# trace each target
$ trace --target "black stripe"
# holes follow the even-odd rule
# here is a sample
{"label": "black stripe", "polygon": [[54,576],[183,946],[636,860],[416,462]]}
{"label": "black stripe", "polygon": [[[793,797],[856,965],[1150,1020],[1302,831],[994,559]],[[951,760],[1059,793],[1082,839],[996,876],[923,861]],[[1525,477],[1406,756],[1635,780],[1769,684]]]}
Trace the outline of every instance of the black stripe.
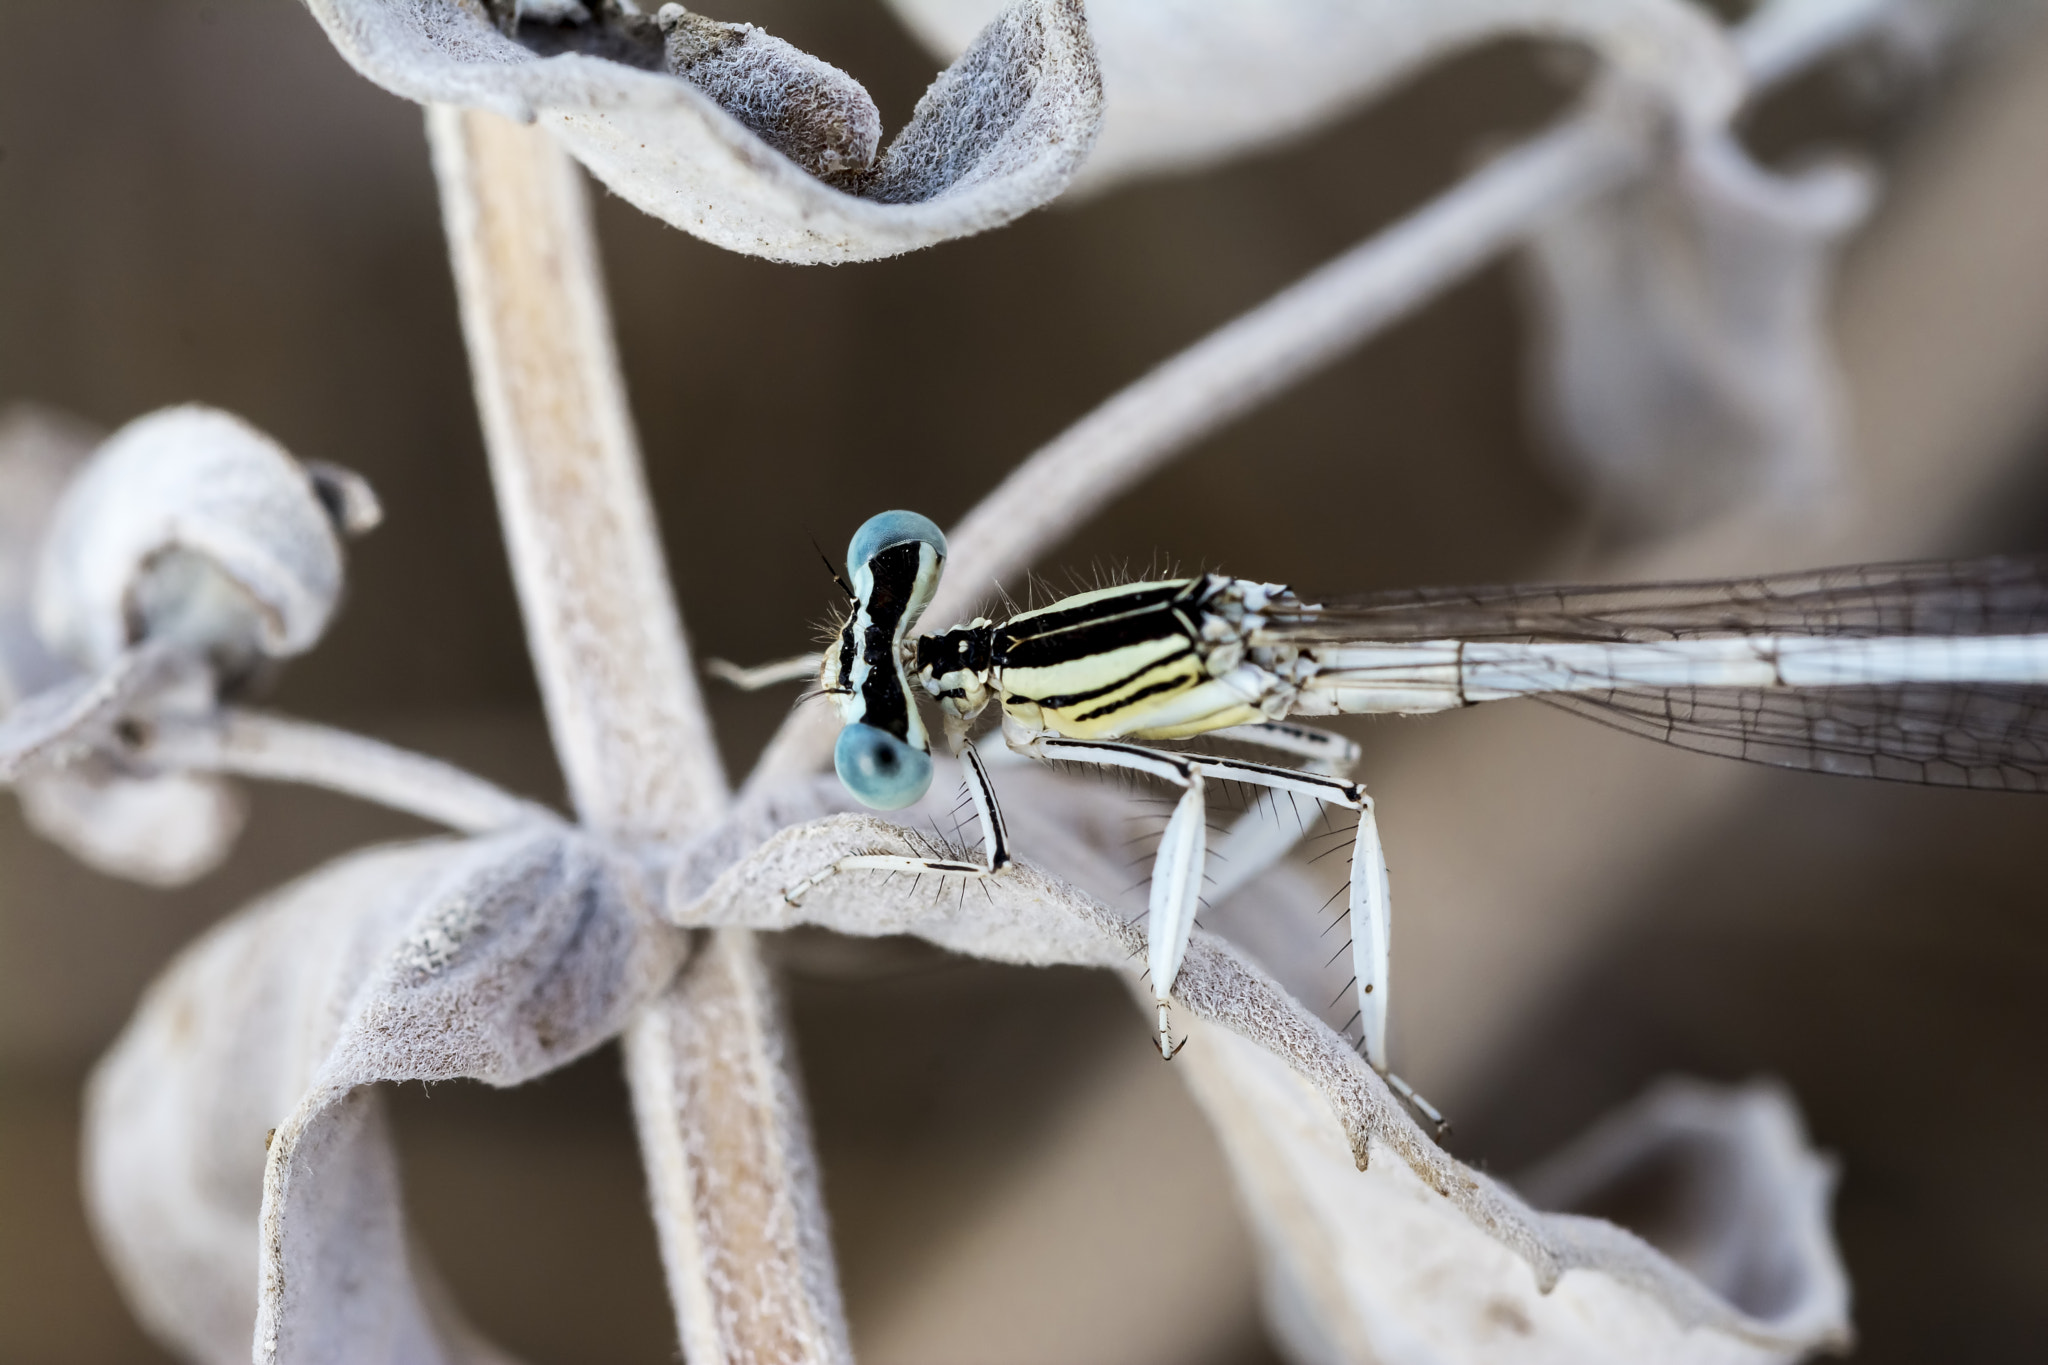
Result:
{"label": "black stripe", "polygon": [[997,662],[1006,668],[1035,668],[1055,666],[1137,644],[1176,639],[1192,646],[1192,635],[1169,603],[1138,612],[1121,613],[1089,624],[1078,624],[1051,635],[1018,636],[1005,627],[998,641]]}
{"label": "black stripe", "polygon": [[1117,701],[1075,717],[1075,721],[1088,721],[1114,714],[1144,699],[1166,692],[1183,689],[1190,685],[1191,680],[1186,678],[1164,680],[1140,689]]}
{"label": "black stripe", "polygon": [[841,692],[850,692],[852,688],[851,672],[854,659],[854,652],[852,636],[856,615],[849,615],[843,623],[839,631],[840,643],[837,683]]}
{"label": "black stripe", "polygon": [[868,561],[872,586],[865,603],[869,621],[862,642],[862,659],[870,666],[863,690],[864,721],[907,741],[909,737],[909,700],[905,692],[896,650],[896,637],[915,590],[922,542],[913,541],[887,547]]}
{"label": "black stripe", "polygon": [[[1096,699],[1121,689],[1148,672],[1188,657],[1194,653],[1192,647],[1185,647],[1179,651],[1138,668],[1109,684],[1087,691],[1040,699],[1035,704],[1048,709],[1061,709]],[[1137,695],[1150,695],[1150,689]]]}
{"label": "black stripe", "polygon": [[1051,633],[1101,618],[1104,613],[1119,614],[1128,611],[1149,609],[1171,602],[1199,580],[1177,580],[1151,588],[1125,593],[1076,607],[1065,607],[1055,604],[1039,612],[1025,613],[1022,618],[1013,618],[1011,625],[1025,628],[1036,634]]}
{"label": "black stripe", "polygon": [[920,672],[942,675],[963,669],[979,673],[987,671],[993,665],[995,626],[985,625],[980,627],[959,627],[940,635],[923,635],[916,641],[916,661]]}

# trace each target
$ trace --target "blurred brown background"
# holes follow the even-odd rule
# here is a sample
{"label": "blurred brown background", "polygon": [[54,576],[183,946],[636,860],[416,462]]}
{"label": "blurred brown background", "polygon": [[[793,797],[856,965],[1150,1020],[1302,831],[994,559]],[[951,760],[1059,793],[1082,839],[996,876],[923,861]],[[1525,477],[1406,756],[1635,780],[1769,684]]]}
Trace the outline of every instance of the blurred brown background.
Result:
{"label": "blurred brown background", "polygon": [[[1665,1072],[1786,1078],[1844,1173],[1837,1220],[1857,1290],[1862,1360],[2035,1361],[2047,1353],[2048,922],[2039,885],[2047,802],[1759,773],[1655,844],[1579,861],[1571,932],[1548,936],[1539,894],[1520,922],[1432,906],[1428,888],[1515,857],[1513,838],[1587,840],[1572,803],[1628,763],[1677,796],[1715,759],[1633,754],[1634,742],[1543,716],[1498,723],[1514,821],[1490,834],[1503,791],[1474,789],[1474,822],[1407,845],[1401,1042],[1412,1078],[1455,1110],[1460,1154],[1511,1172]],[[557,794],[485,478],[417,110],[353,76],[291,0],[20,0],[0,6],[0,401],[36,399],[111,426],[161,404],[198,399],[239,411],[301,453],[354,465],[379,488],[389,521],[354,554],[352,601],[330,640],[286,677],[275,703],[447,754],[533,794]],[[788,268],[722,253],[606,199],[598,209],[622,350],[687,622],[701,652],[752,661],[802,648],[831,597],[808,538],[836,548],[884,495],[949,523],[1015,462],[1122,383],[1455,179],[1486,148],[1551,116],[1569,96],[1557,54],[1507,46],[1464,57],[1303,146],[1204,176],[1138,187],[896,261],[834,269]],[[795,960],[790,986],[857,1345],[865,1362],[1246,1362],[1272,1359],[1256,1322],[1250,1246],[1210,1137],[1112,980],[960,964],[917,952],[826,974]],[[1542,575],[1584,543],[1576,510],[1543,471],[1520,388],[1526,325],[1511,270],[1498,266],[1190,456],[1072,536],[1066,564],[1170,558],[1337,589]],[[1898,171],[1880,218],[1847,273],[1850,386],[1882,382],[1887,427],[1926,418],[1930,441],[1999,442],[1992,479],[1942,549],[2048,549],[2048,490],[2037,453],[2048,384],[1972,396],[1979,363],[2048,367],[2040,219],[2047,135],[1992,145],[2047,68],[2036,41],[1929,84],[1811,80],[1762,111],[1752,133],[1773,156],[1846,139]],[[156,1361],[97,1264],[74,1190],[79,1082],[159,963],[200,928],[258,891],[362,841],[414,832],[404,820],[313,793],[266,788],[234,860],[194,888],[162,895],[78,869],[0,808],[0,1362]],[[609,1050],[534,1087],[408,1091],[398,1106],[413,1206],[456,1294],[491,1335],[532,1362],[660,1361],[675,1355],[615,1055]],[[873,0],[734,0],[719,17],[752,19],[859,75],[897,126],[934,68]],[[1432,730],[1395,735],[1358,727],[1398,859],[1403,791],[1374,775],[1427,767]],[[714,694],[729,766],[740,773],[788,699]],[[1931,365],[1912,360],[1919,326],[1958,339]],[[1959,207],[1942,177],[1966,163],[1982,192]],[[1491,990],[1522,954],[1533,964],[1510,996]],[[1571,761],[1536,763],[1561,724]]]}

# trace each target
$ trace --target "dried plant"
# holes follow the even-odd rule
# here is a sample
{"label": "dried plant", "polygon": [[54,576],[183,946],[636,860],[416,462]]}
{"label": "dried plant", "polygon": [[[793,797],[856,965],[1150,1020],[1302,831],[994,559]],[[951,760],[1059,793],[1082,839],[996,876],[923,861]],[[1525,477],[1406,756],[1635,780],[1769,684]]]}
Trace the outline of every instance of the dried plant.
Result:
{"label": "dried plant", "polygon": [[1019,0],[992,17],[921,99],[909,123],[878,155],[879,119],[864,89],[844,73],[748,25],[716,25],[672,4],[647,17],[629,0],[606,0],[600,6],[500,4],[489,14],[474,0],[309,0],[309,7],[346,58],[369,79],[406,98],[491,110],[523,122],[540,121],[610,189],[660,219],[733,250],[791,262],[855,261],[890,255],[996,227],[1050,200],[1064,188],[1093,145],[1100,118],[1100,85],[1079,0]]}
{"label": "dried plant", "polygon": [[[318,641],[342,589],[342,540],[376,524],[375,498],[345,471],[301,463],[235,417],[191,407],[146,416],[101,443],[52,417],[18,413],[0,432],[0,762],[39,828],[98,866],[150,881],[189,878],[221,855],[240,819],[231,774],[319,784],[429,816],[462,836],[354,853],[223,921],[163,973],[91,1083],[87,1188],[103,1245],[145,1325],[200,1361],[502,1361],[461,1318],[406,1230],[379,1083],[469,1077],[512,1086],[623,1036],[656,1224],[684,1352],[691,1361],[841,1361],[851,1356],[792,1050],[755,934],[813,925],[852,935],[910,934],[988,960],[1137,972],[1144,943],[1118,906],[1122,808],[1113,796],[1037,770],[1009,775],[1010,819],[1026,862],[959,898],[847,875],[790,904],[782,889],[846,854],[919,850],[906,827],[856,813],[819,777],[828,722],[800,708],[735,796],[721,771],[654,532],[575,159],[639,208],[721,245],[785,261],[859,261],[998,226],[1061,192],[1105,129],[1086,182],[1210,161],[1300,132],[1452,49],[1504,32],[1580,38],[1609,62],[1582,111],[1132,385],[1032,457],[951,532],[951,573],[932,614],[949,617],[1159,464],[1504,250],[1527,244],[1553,349],[1547,391],[1598,498],[1641,527],[1683,526],[1789,482],[1818,488],[1836,438],[1821,309],[1830,246],[1861,212],[1870,182],[1838,168],[1786,179],[1749,163],[1726,127],[1746,92],[1853,40],[1933,13],[1905,0],[1774,0],[1732,35],[1679,0],[1291,0],[1259,16],[1136,0],[1064,1],[901,0],[916,27],[956,60],[885,149],[872,102],[849,76],[753,28],[623,1],[307,0],[345,58],[383,86],[425,104],[498,503],[574,821],[443,765],[363,738],[238,707],[239,694]],[[1312,917],[1321,892],[1285,865],[1239,891],[1190,950],[1175,995],[1197,1026],[1182,1066],[1223,1141],[1264,1246],[1270,1318],[1296,1360],[1777,1360],[1848,1341],[1848,1288],[1826,1226],[1830,1176],[1781,1093],[1668,1087],[1593,1131],[1515,1190],[1448,1157],[1304,999],[1322,990],[1323,949],[1271,931]],[[1574,1209],[1652,1168],[1672,1174],[1662,1248]]]}

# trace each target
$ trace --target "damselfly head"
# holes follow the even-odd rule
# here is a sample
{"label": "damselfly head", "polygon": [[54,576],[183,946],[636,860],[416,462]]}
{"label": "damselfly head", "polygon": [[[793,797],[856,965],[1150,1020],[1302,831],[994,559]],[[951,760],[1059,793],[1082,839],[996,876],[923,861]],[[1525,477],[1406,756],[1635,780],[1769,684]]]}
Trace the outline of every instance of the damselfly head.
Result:
{"label": "damselfly head", "polygon": [[905,639],[936,590],[946,551],[944,534],[927,518],[909,511],[889,511],[872,517],[853,535],[846,563],[855,609],[821,666],[821,685],[836,698],[844,728],[835,749],[835,769],[850,793],[873,809],[899,809],[921,798],[932,781],[929,739],[908,684],[904,665]]}

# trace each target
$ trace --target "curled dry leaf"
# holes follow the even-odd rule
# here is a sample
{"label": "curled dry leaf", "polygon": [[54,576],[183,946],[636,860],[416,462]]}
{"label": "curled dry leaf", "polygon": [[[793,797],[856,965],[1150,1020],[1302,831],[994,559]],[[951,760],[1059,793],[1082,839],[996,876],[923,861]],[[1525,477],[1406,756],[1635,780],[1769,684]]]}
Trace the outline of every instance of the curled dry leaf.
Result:
{"label": "curled dry leaf", "polygon": [[438,1298],[405,1234],[394,1156],[373,1082],[472,1077],[507,1086],[556,1068],[614,1035],[681,963],[687,939],[660,922],[638,872],[566,826],[540,822],[490,838],[376,849],[338,861],[229,919],[187,950],[160,978],[94,1076],[87,1097],[86,1190],[101,1244],[144,1324],[167,1345],[202,1361],[264,1360],[374,1363],[495,1359]]}
{"label": "curled dry leaf", "polygon": [[1081,0],[1018,0],[992,17],[925,93],[908,124],[878,156],[879,118],[864,90],[847,75],[748,25],[721,24],[669,5],[650,18],[612,0],[588,6],[495,5],[500,25],[463,0],[306,0],[344,58],[375,83],[410,99],[488,109],[522,121],[541,120],[607,187],[650,214],[728,249],[789,262],[828,263],[885,257],[998,226],[1050,200],[1064,188],[1092,147],[1101,114],[1101,89]]}
{"label": "curled dry leaf", "polygon": [[129,773],[112,761],[94,755],[62,767],[27,775],[15,785],[29,827],[96,870],[143,884],[166,887],[184,885],[214,869],[228,853],[246,820],[246,803],[238,786],[219,777],[179,772]]}
{"label": "curled dry leaf", "polygon": [[69,677],[19,701],[0,720],[0,781],[18,781],[25,775],[72,766],[119,747],[115,731],[130,717],[146,712],[149,716],[202,714],[212,703],[211,679],[205,670],[173,648],[151,643],[117,654],[102,671]]}
{"label": "curled dry leaf", "polygon": [[1555,434],[1554,457],[1591,503],[1624,530],[1655,533],[1694,524],[1749,502],[1818,503],[1838,470],[1841,438],[1835,368],[1824,322],[1835,247],[1862,218],[1872,198],[1871,177],[1855,166],[1830,162],[1782,176],[1757,165],[1733,139],[1717,131],[1698,134],[1648,174],[1559,217],[1533,236],[1526,261],[1540,321],[1534,370],[1538,404]]}
{"label": "curled dry leaf", "polygon": [[[1838,159],[1780,175],[1757,164],[1724,128],[1695,126],[1643,175],[1555,218],[1530,238],[1526,271],[1539,316],[1533,372],[1537,408],[1552,432],[1552,460],[1616,531],[1652,535],[1674,532],[1746,506],[1821,507],[1834,489],[1844,441],[1826,312],[1834,258],[1845,236],[1863,220],[1874,197],[1874,180],[1864,168]],[[1770,84],[1861,38],[1888,42],[1931,64],[1943,48],[1979,38],[2039,5],[1983,5],[1971,0],[1770,0],[1748,15],[1732,37],[1752,83]]]}
{"label": "curled dry leaf", "polygon": [[155,885],[181,884],[210,870],[226,852],[243,823],[243,805],[233,785],[215,778],[176,773],[149,774],[131,771],[92,752],[32,772],[8,774],[25,759],[68,738],[74,724],[85,730],[106,719],[104,703],[121,700],[140,674],[128,668],[115,680],[80,678],[36,631],[32,606],[36,569],[49,524],[67,487],[100,440],[100,433],[78,421],[39,409],[18,406],[0,417],[0,781],[11,775],[29,825],[89,865],[112,874]]}
{"label": "curled dry leaf", "polygon": [[316,642],[338,604],[343,584],[340,535],[375,525],[378,505],[364,481],[332,465],[304,466],[248,423],[218,410],[187,405],[132,421],[86,457],[77,442],[58,452],[49,424],[22,426],[0,459],[44,472],[24,485],[8,529],[9,595],[0,601],[15,674],[37,680],[33,691],[13,686],[0,727],[0,779],[22,789],[26,811],[39,830],[101,869],[157,884],[185,881],[215,865],[241,826],[242,808],[236,791],[219,780],[155,771],[132,761],[132,740],[157,724],[210,716],[220,693],[249,679],[267,662],[301,652]]}
{"label": "curled dry leaf", "polygon": [[[1485,41],[1520,34],[1582,41],[1625,75],[1661,90],[1692,122],[1717,122],[1732,110],[1743,87],[1740,71],[1716,23],[1684,0],[1274,0],[1253,6],[1203,0],[1092,0],[1088,8],[1106,96],[1101,143],[1076,183],[1091,189],[1144,173],[1192,169],[1293,138],[1357,108],[1435,60]],[[1000,0],[890,0],[907,24],[940,56],[961,52]]]}
{"label": "curled dry leaf", "polygon": [[[1789,1097],[1763,1087],[1729,1091],[1675,1081],[1607,1120],[1517,1187],[1541,1210],[1606,1216],[1647,1238],[1660,1258],[1613,1240],[1614,1228],[1587,1218],[1552,1227],[1584,1256],[1612,1257],[1609,1267],[1591,1275],[1561,1274],[1552,1293],[1467,1219],[1446,1219],[1439,1187],[1392,1163],[1376,1162],[1363,1180],[1327,1119],[1327,1100],[1242,1038],[1205,1026],[1196,1028],[1181,1061],[1228,1154],[1260,1243],[1267,1318],[1292,1359],[1303,1361],[1773,1361],[1843,1345],[1849,1339],[1847,1282],[1828,1227],[1831,1166],[1808,1147]],[[1204,922],[1254,951],[1296,999],[1349,1002],[1347,970],[1329,961],[1325,891],[1297,865],[1263,874],[1257,887],[1206,912]]]}
{"label": "curled dry leaf", "polygon": [[[1372,1164],[1361,1174],[1328,1117],[1328,1098],[1244,1036],[1198,1025],[1183,1055],[1197,1095],[1225,1145],[1262,1247],[1268,1319],[1291,1359],[1320,1365],[1365,1359],[1394,1362],[1591,1363],[1788,1361],[1848,1343],[1846,1282],[1827,1230],[1825,1184],[1812,1182],[1820,1162],[1791,1126],[1766,1136],[1746,1125],[1703,1126],[1675,1139],[1633,1129],[1601,1155],[1653,1159],[1685,1144],[1693,1169],[1659,1171],[1677,1186],[1663,1222],[1639,1223],[1655,1245],[1600,1219],[1534,1211],[1497,1183],[1484,1187],[1514,1219],[1498,1225],[1444,1197],[1447,1188],[1414,1163],[1385,1161],[1375,1141]],[[1727,1208],[1689,1197],[1736,1169],[1750,1198]],[[1648,1174],[1615,1159],[1597,1170],[1602,1179]]]}
{"label": "curled dry leaf", "polygon": [[299,654],[315,644],[340,600],[344,573],[338,522],[375,523],[374,501],[362,481],[326,465],[317,476],[269,438],[233,414],[187,405],[152,413],[125,426],[100,447],[72,481],[52,517],[36,575],[36,625],[46,645],[85,671],[106,670],[130,647],[148,639],[209,660],[225,676],[246,672],[260,660]]}
{"label": "curled dry leaf", "polygon": [[1672,1077],[1663,1081],[1513,1182],[1538,1207],[1598,1216],[1624,1217],[1698,1278],[1753,1314],[1780,1324],[1787,1333],[1846,1346],[1850,1284],[1830,1237],[1828,1215],[1837,1172],[1834,1163],[1812,1150],[1792,1096],[1780,1086],[1763,1082],[1728,1087]]}
{"label": "curled dry leaf", "polygon": [[[1197,1021],[1189,1048],[1200,1094],[1218,1121],[1276,1258],[1370,1241],[1373,1265],[1436,1284],[1434,1294],[1405,1299],[1354,1257],[1328,1263],[1338,1302],[1318,1304],[1308,1318],[1325,1337],[1333,1324],[1366,1322],[1374,1351],[1408,1342],[1442,1316],[1451,1337],[1527,1336],[1526,1359],[1781,1360],[1842,1339],[1842,1302],[1830,1318],[1802,1299],[1790,1318],[1730,1299],[1633,1234],[1599,1220],[1537,1211],[1493,1178],[1458,1164],[1423,1134],[1350,1045],[1224,938],[1198,933],[1175,989],[1183,1014]],[[870,815],[839,814],[775,832],[736,864],[728,854],[802,811],[802,801],[786,790],[777,807],[747,808],[677,861],[670,884],[670,913],[679,923],[779,929],[807,923],[854,935],[911,934],[970,956],[1037,965],[1060,963],[1113,968],[1135,979],[1144,961],[1142,933],[1125,915],[1071,882],[1025,865],[966,890],[935,885],[918,892],[877,873],[829,877],[791,907],[782,889],[852,853],[927,854],[930,849]],[[1015,847],[1087,883],[1118,886],[1123,880],[1125,806],[1097,790],[1040,772],[1006,770],[1002,783]],[[1322,898],[1301,878],[1281,874],[1242,894],[1261,913],[1283,919],[1314,919]],[[1288,1205],[1307,1202],[1331,1227],[1279,1226]],[[1741,1267],[1761,1280],[1787,1270],[1764,1254]],[[1833,1264],[1822,1217],[1805,1249]],[[1398,1359],[1481,1359],[1446,1347],[1445,1352],[1391,1352]],[[1318,1359],[1372,1358],[1352,1340]],[[1753,1246],[1775,1254],[1781,1241],[1763,1236]],[[816,787],[813,803],[836,801],[829,787]],[[908,814],[937,817],[947,801]]]}
{"label": "curled dry leaf", "polygon": [[589,6],[573,2],[539,5],[520,0],[490,0],[490,15],[503,35],[542,55],[574,53],[674,75],[694,84],[744,127],[811,174],[834,183],[856,179],[872,165],[880,136],[880,117],[866,90],[842,71],[747,23],[725,23],[692,13],[679,4],[664,4],[650,16],[630,0],[596,0]]}

